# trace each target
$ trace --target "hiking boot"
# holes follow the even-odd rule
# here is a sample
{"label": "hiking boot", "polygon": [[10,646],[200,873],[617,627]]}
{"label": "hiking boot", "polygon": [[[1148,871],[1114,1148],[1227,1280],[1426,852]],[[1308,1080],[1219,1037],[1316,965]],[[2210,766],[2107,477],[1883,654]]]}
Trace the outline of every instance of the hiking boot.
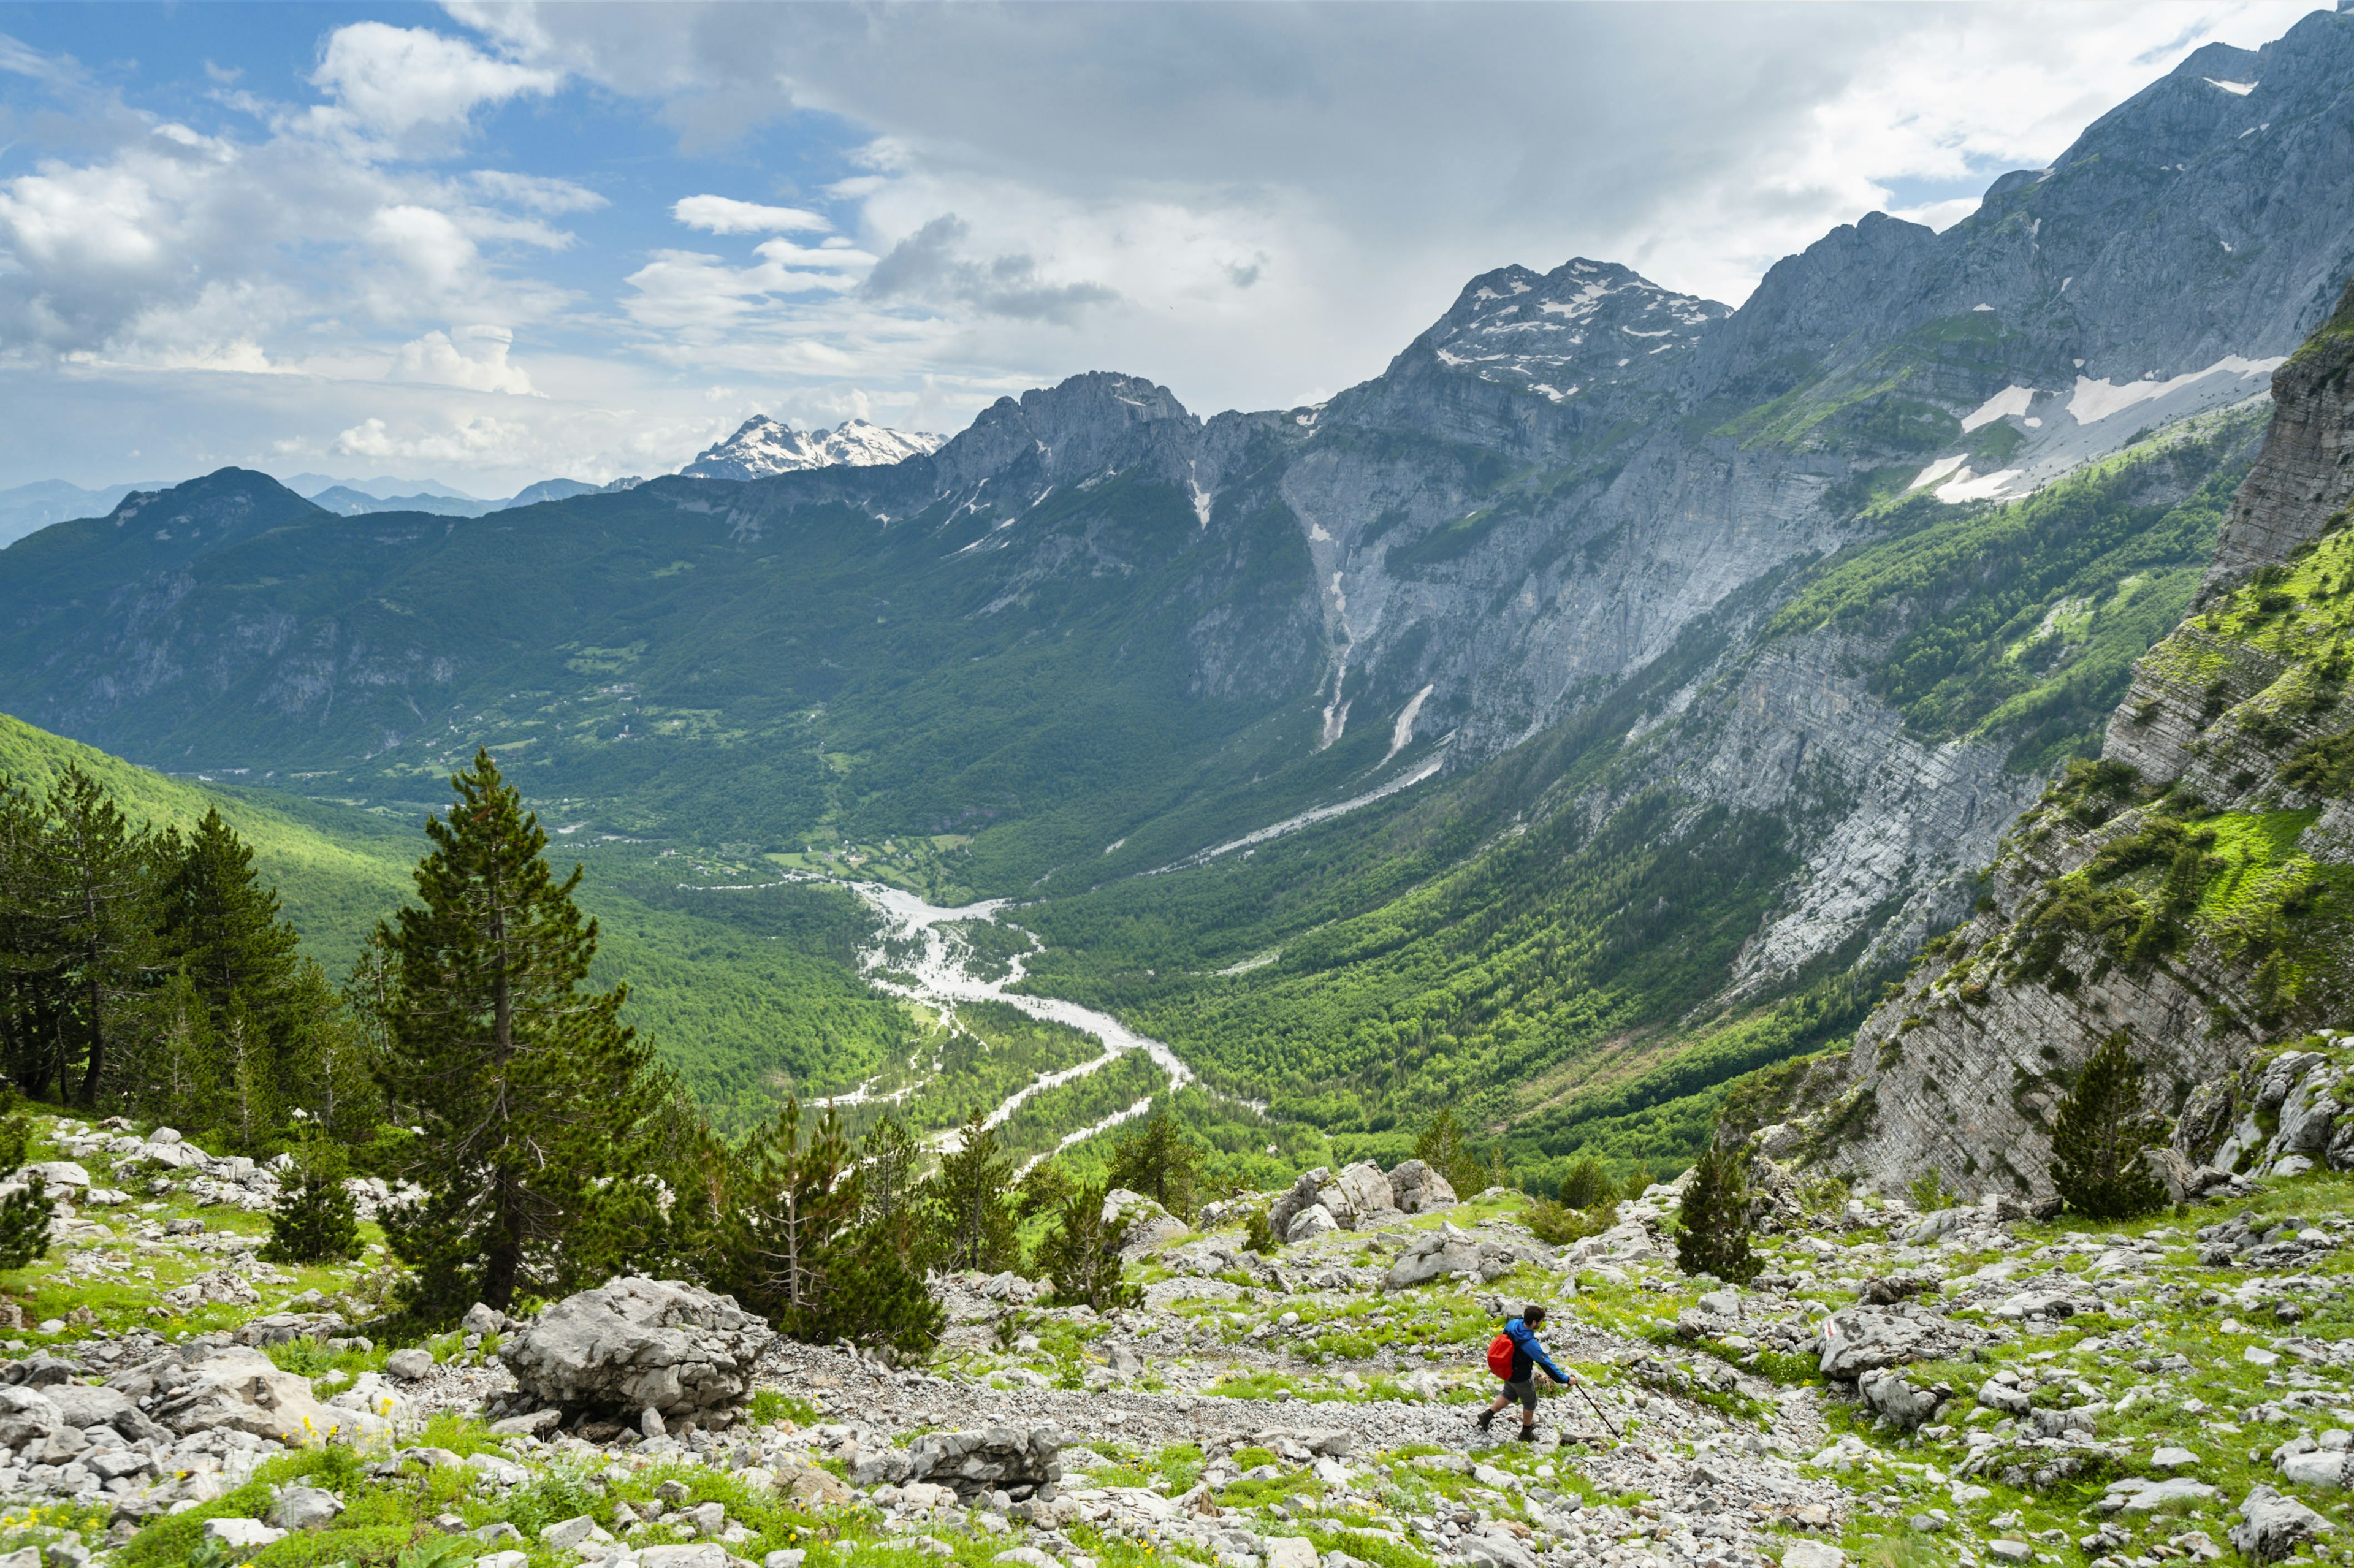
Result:
{"label": "hiking boot", "polygon": [[1532,1425],[1527,1425],[1521,1428],[1518,1435],[1518,1440],[1524,1443],[1536,1443],[1538,1434],[1536,1428]]}
{"label": "hiking boot", "polygon": [[1477,1418],[1477,1425],[1482,1433],[1490,1432],[1495,1411],[1491,1408],[1482,1410]]}

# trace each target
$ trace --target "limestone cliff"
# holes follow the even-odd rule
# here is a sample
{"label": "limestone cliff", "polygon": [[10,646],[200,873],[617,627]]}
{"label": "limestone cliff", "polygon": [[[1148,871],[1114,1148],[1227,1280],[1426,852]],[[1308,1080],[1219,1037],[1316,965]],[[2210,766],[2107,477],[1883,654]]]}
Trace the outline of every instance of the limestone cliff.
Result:
{"label": "limestone cliff", "polygon": [[2201,1121],[2237,1099],[2228,1082],[2264,1048],[2354,1017],[2354,532],[2346,527],[2354,490],[2354,287],[2336,313],[2274,377],[2274,413],[2264,450],[2239,492],[2199,609],[2137,664],[2131,691],[2110,721],[2102,761],[2078,764],[2007,834],[1974,916],[1928,948],[1912,976],[1863,1023],[1849,1054],[1795,1065],[1745,1096],[1732,1121],[1778,1156],[1797,1154],[1888,1185],[1935,1172],[1953,1189],[2047,1194],[2050,1117],[2073,1075],[2102,1040],[2122,1031],[2173,1113],[2199,1094]]}

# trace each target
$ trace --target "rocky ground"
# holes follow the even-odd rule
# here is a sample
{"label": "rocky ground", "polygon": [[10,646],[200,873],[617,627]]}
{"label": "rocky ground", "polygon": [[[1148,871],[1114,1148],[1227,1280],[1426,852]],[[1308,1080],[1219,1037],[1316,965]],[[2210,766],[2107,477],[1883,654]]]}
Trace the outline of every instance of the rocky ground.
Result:
{"label": "rocky ground", "polygon": [[[2347,1176],[2255,1171],[2237,1196],[2112,1230],[2088,1231],[1997,1206],[1922,1208],[1887,1195],[1785,1188],[1760,1245],[1766,1272],[1741,1289],[1674,1270],[1670,1187],[1621,1205],[1609,1229],[1561,1247],[1537,1241],[1501,1190],[1412,1213],[1380,1207],[1361,1170],[1285,1194],[1294,1243],[1264,1258],[1243,1248],[1240,1210],[1213,1211],[1204,1233],[1155,1223],[1133,1262],[1143,1304],[1110,1314],[1044,1307],[1018,1277],[941,1279],[950,1330],[926,1365],[893,1368],[843,1349],[769,1341],[758,1322],[696,1331],[740,1350],[749,1376],[728,1390],[647,1394],[671,1419],[565,1421],[513,1376],[573,1304],[527,1321],[482,1313],[461,1331],[398,1351],[351,1333],[384,1285],[381,1269],[290,1270],[260,1264],[247,1183],[146,1159],[144,1132],[56,1123],[43,1131],[111,1202],[60,1219],[54,1255],[10,1283],[27,1319],[0,1361],[0,1568],[81,1563],[429,1564],[475,1556],[495,1568],[609,1562],[614,1568],[823,1568],[944,1557],[1044,1568],[1139,1568],[1165,1557],[1231,1568],[1819,1568],[2041,1563],[2146,1568],[2173,1558],[2329,1559],[2354,1452],[2354,1312],[2346,1297]],[[1534,1445],[1474,1426],[1499,1315],[1530,1298],[1552,1303],[1553,1353],[1589,1384],[1546,1399]]]}

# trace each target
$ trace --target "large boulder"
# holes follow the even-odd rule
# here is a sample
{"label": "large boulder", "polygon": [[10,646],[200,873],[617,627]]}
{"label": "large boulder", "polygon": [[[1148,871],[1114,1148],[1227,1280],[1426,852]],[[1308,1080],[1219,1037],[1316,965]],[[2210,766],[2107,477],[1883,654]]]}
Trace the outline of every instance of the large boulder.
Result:
{"label": "large boulder", "polygon": [[[390,1424],[370,1413],[332,1409],[317,1400],[309,1379],[278,1369],[262,1352],[244,1347],[192,1348],[196,1358],[166,1369],[153,1363],[134,1371],[158,1393],[153,1417],[171,1431],[184,1436],[224,1427],[300,1446],[329,1442],[360,1443],[387,1434]],[[121,1374],[110,1383],[117,1393],[136,1397]]]}
{"label": "large boulder", "polygon": [[1400,1218],[1392,1187],[1386,1176],[1372,1161],[1360,1161],[1342,1170],[1322,1195],[1321,1202],[1345,1229],[1370,1230]]}
{"label": "large boulder", "polygon": [[1858,1379],[1860,1395],[1864,1404],[1900,1428],[1910,1431],[1933,1419],[1939,1407],[1954,1394],[1948,1385],[1917,1386],[1893,1369],[1884,1368],[1863,1372]]}
{"label": "large boulder", "polygon": [[670,1423],[691,1418],[716,1425],[729,1420],[748,1392],[752,1364],[776,1336],[759,1318],[740,1308],[732,1297],[717,1295],[684,1282],[630,1277],[564,1298],[498,1351],[529,1405],[621,1415],[633,1421],[651,1408]]}
{"label": "large boulder", "polygon": [[992,1426],[982,1430],[925,1434],[917,1437],[905,1452],[907,1474],[903,1478],[951,1488],[968,1504],[1002,1489],[1015,1502],[1060,1478],[1059,1449],[1068,1436],[1055,1428]]}
{"label": "large boulder", "polygon": [[110,1426],[131,1441],[156,1439],[169,1440],[170,1434],[147,1417],[131,1398],[114,1388],[67,1383],[44,1391],[63,1424],[82,1430],[100,1425]]}
{"label": "large boulder", "polygon": [[1394,1207],[1405,1213],[1420,1213],[1450,1207],[1458,1201],[1456,1193],[1445,1177],[1418,1159],[1406,1160],[1387,1175]]}
{"label": "large boulder", "polygon": [[1486,1282],[1495,1280],[1523,1261],[1532,1260],[1534,1254],[1497,1240],[1480,1237],[1443,1222],[1439,1230],[1421,1233],[1409,1243],[1384,1277],[1384,1287],[1390,1290],[1405,1289],[1447,1275],[1463,1274]]}
{"label": "large boulder", "polygon": [[1122,1249],[1123,1256],[1132,1259],[1160,1242],[1186,1233],[1188,1227],[1154,1199],[1125,1189],[1112,1189],[1106,1196],[1102,1218],[1108,1224],[1125,1215],[1130,1224]]}
{"label": "large boulder", "polygon": [[1281,1238],[1287,1243],[1300,1243],[1341,1228],[1334,1214],[1323,1203],[1314,1203],[1299,1210],[1289,1220]]}
{"label": "large boulder", "polygon": [[1963,1354],[1989,1336],[1917,1305],[1908,1304],[1899,1307],[1859,1307],[1843,1309],[1823,1319],[1818,1328],[1819,1367],[1825,1377],[1842,1382],[1855,1381],[1867,1372],[1922,1361],[1942,1360]]}
{"label": "large boulder", "polygon": [[2314,1510],[2267,1486],[2258,1485],[2250,1489],[2240,1508],[2241,1521],[2232,1526],[2228,1534],[2232,1546],[2253,1562],[2268,1563],[2285,1558],[2298,1546],[2332,1529],[2330,1522]]}
{"label": "large boulder", "polygon": [[1319,1167],[1301,1173],[1290,1188],[1277,1196],[1270,1205],[1267,1217],[1270,1232],[1278,1239],[1288,1237],[1292,1220],[1302,1211],[1320,1202],[1322,1189],[1331,1176],[1329,1168]]}

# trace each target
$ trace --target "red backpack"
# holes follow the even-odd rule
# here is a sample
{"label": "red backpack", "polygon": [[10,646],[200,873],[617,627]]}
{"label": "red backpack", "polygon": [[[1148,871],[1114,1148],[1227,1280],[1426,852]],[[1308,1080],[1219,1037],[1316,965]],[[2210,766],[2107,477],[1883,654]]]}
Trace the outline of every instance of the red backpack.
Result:
{"label": "red backpack", "polygon": [[1489,1368],[1495,1376],[1509,1382],[1511,1377],[1515,1354],[1515,1345],[1510,1334],[1500,1332],[1489,1347],[1487,1357]]}

